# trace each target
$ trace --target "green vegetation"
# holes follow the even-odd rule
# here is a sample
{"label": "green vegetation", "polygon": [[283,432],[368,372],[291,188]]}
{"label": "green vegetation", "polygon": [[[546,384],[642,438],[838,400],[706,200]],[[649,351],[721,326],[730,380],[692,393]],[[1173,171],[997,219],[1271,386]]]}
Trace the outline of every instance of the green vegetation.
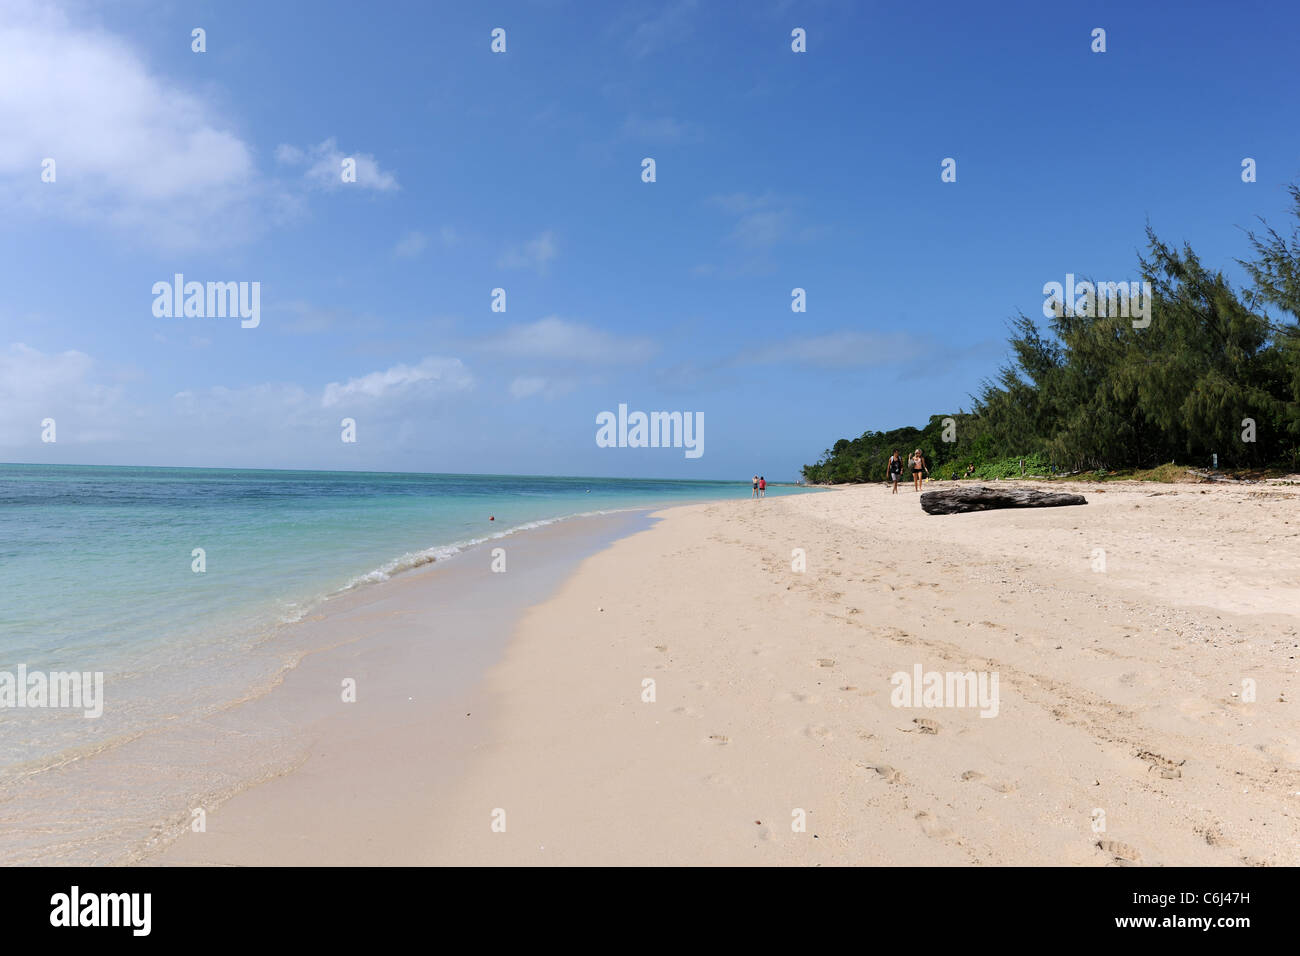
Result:
{"label": "green vegetation", "polygon": [[1101,470],[1075,473],[1057,476],[1059,480],[1087,482],[1091,483],[1109,481],[1144,481],[1168,483],[1193,482],[1203,480],[1190,474],[1188,466],[1170,462],[1149,469],[1137,468],[1126,468],[1115,470]]}
{"label": "green vegetation", "polygon": [[[968,464],[975,464],[975,471],[971,477],[988,480],[1024,477],[1051,477],[1054,471],[1049,460],[1043,454],[1033,454],[1020,458],[1005,458],[982,464],[972,462]],[[942,473],[932,471],[933,476],[939,478],[950,478],[952,469],[944,469]],[[964,474],[965,466],[961,465],[957,470],[959,475]]]}
{"label": "green vegetation", "polygon": [[[1131,317],[1062,315],[1040,322],[1021,313],[1011,323],[1011,361],[982,385],[971,410],[932,416],[922,429],[906,427],[838,441],[802,473],[809,483],[883,481],[889,456],[896,448],[904,458],[920,447],[935,478],[947,478],[974,463],[976,478],[1018,477],[1022,457],[1028,474],[1069,473],[1091,478],[1184,473],[1175,460],[1207,467],[1216,453],[1221,467],[1259,470],[1271,465],[1296,470],[1300,449],[1300,224],[1288,236],[1266,226],[1248,236],[1256,257],[1240,263],[1252,280],[1248,289],[1234,290],[1221,272],[1208,270],[1186,244],[1180,251],[1162,242],[1147,228],[1147,253],[1139,258],[1140,275],[1153,289],[1149,326],[1135,329]],[[1294,217],[1300,223],[1300,185],[1290,186]]]}

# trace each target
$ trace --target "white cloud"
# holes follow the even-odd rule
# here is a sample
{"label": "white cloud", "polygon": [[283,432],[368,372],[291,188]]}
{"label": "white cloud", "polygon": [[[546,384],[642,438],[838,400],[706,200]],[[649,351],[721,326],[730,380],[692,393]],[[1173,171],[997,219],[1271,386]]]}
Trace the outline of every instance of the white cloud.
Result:
{"label": "white cloud", "polygon": [[[351,186],[380,191],[396,190],[400,188],[394,175],[381,169],[374,155],[362,153],[345,153],[339,150],[336,139],[332,137],[304,150],[288,144],[282,144],[275,150],[276,160],[285,165],[307,166],[303,176],[306,182],[318,188],[330,190]],[[343,162],[346,158],[355,161],[356,182],[343,182]]]}
{"label": "white cloud", "polygon": [[710,196],[706,203],[733,218],[733,224],[726,238],[736,252],[736,257],[719,270],[719,274],[730,277],[771,272],[776,266],[770,254],[780,245],[813,241],[826,236],[826,227],[801,223],[800,202],[796,197],[776,195],[769,191],[761,194],[738,192]]}
{"label": "white cloud", "polygon": [[[378,466],[396,447],[429,448],[431,421],[445,411],[436,406],[473,388],[473,377],[458,359],[430,357],[414,365],[403,364],[322,387],[287,383],[264,383],[238,387],[213,386],[187,389],[151,405],[131,402],[124,388],[89,355],[76,350],[47,354],[19,342],[0,348],[0,449],[25,449],[13,459],[211,464],[242,462],[294,466],[302,462],[332,462],[339,446],[340,418],[355,413],[367,439],[371,466]],[[58,441],[50,446],[41,442],[42,419],[55,419]]]}
{"label": "white cloud", "polygon": [[305,161],[306,155],[303,150],[288,144],[280,144],[273,153],[277,162],[287,165],[298,165]]}
{"label": "white cloud", "polygon": [[[160,412],[146,447],[156,461],[171,463],[331,467],[338,464],[379,468],[390,467],[399,449],[429,449],[440,411],[434,404],[471,386],[469,375],[457,359],[427,358],[415,366],[400,365],[319,388],[288,382],[263,383],[232,388],[221,385],[178,392]],[[355,417],[359,439],[357,446],[340,442],[342,418]]]}
{"label": "white cloud", "polygon": [[605,364],[618,364],[644,361],[657,352],[657,347],[652,340],[645,338],[620,337],[592,327],[550,316],[536,322],[509,326],[491,339],[478,343],[482,350],[505,356]]}
{"label": "white cloud", "polygon": [[738,221],[731,234],[733,240],[748,246],[767,247],[773,246],[788,235],[790,228],[790,213],[786,210],[764,210],[747,214]]}
{"label": "white cloud", "polygon": [[52,417],[56,424],[56,444],[118,440],[132,417],[123,400],[121,388],[92,382],[95,363],[88,354],[73,350],[47,354],[21,343],[13,343],[0,353],[0,446],[14,447],[40,445],[41,420]]}
{"label": "white cloud", "polygon": [[441,394],[469,389],[473,387],[473,378],[459,359],[451,358],[428,357],[415,366],[401,364],[340,383],[331,383],[326,386],[321,401],[322,407],[328,408],[355,401],[373,402],[377,400],[410,399],[426,399]]}
{"label": "white cloud", "polygon": [[[429,357],[414,366],[403,364],[318,388],[291,383],[265,383],[235,388],[218,386],[176,393],[159,425],[153,447],[165,450],[165,461],[209,463],[215,460],[277,463],[294,467],[303,462],[357,461],[356,452],[372,467],[382,467],[400,447],[428,448],[435,411],[434,403],[472,388],[472,377],[458,359]],[[340,443],[341,419],[354,416],[360,437],[359,447]],[[345,448],[353,449],[341,459],[333,457]]]}
{"label": "white cloud", "polygon": [[511,382],[508,389],[511,396],[517,399],[526,398],[540,393],[546,389],[548,382],[544,377],[518,377]]}
{"label": "white cloud", "polygon": [[498,267],[517,269],[530,268],[544,274],[553,260],[558,256],[558,249],[553,231],[546,231],[536,238],[508,248],[498,261]]}
{"label": "white cloud", "polygon": [[413,231],[408,233],[399,240],[394,249],[394,253],[400,258],[414,258],[419,256],[428,245],[428,238],[423,234],[417,231]]}
{"label": "white cloud", "polygon": [[[253,152],[215,105],[153,72],[124,40],[87,24],[80,15],[75,23],[56,8],[18,3],[0,5],[0,203],[32,212],[114,225],[147,236],[158,245],[182,246],[245,235],[257,229],[258,212],[270,199],[257,181]],[[55,160],[55,182],[41,182],[41,162]]]}
{"label": "white cloud", "polygon": [[[394,248],[394,254],[403,258],[414,258],[419,256],[427,249],[431,242],[430,237],[419,231],[413,230],[406,233],[397,243]],[[459,244],[461,240],[456,230],[449,226],[442,226],[437,235],[437,241],[445,248],[450,248]]]}
{"label": "white cloud", "polygon": [[799,238],[794,226],[794,208],[790,201],[767,193],[760,195],[735,193],[711,197],[709,203],[738,218],[728,238],[739,244],[753,248],[769,248],[784,240]]}

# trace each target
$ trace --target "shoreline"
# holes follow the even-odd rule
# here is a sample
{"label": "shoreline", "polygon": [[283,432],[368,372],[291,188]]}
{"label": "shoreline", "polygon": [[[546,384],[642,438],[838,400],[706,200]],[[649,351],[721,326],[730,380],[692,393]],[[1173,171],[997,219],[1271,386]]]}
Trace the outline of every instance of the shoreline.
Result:
{"label": "shoreline", "polygon": [[[1294,710],[1300,532],[1292,491],[1143,483],[1142,488],[1083,488],[1089,505],[928,517],[901,492],[868,486],[836,493],[675,506],[652,512],[657,523],[585,557],[548,598],[530,607],[477,687],[456,700],[442,737],[422,738],[393,714],[376,723],[377,735],[330,739],[322,762],[243,793],[210,819],[207,834],[187,834],[149,863],[202,865],[395,863],[447,865],[1296,865],[1300,860],[1300,751]],[[1000,676],[1001,706],[992,720],[969,708],[907,709],[891,704],[891,674],[925,671],[993,671]],[[438,755],[440,773],[423,764],[399,759],[409,753]],[[791,570],[793,548],[805,550],[806,571]],[[1243,700],[1243,678],[1259,688],[1256,700]]]}
{"label": "shoreline", "polygon": [[[474,592],[464,582],[483,579],[491,552],[500,547],[510,559],[507,572],[487,577],[499,584],[491,612],[477,621],[460,612],[464,635],[441,633],[422,643],[427,654],[451,647],[455,665],[439,668],[437,695],[449,701],[465,687],[472,686],[505,640],[506,622],[555,582],[552,578],[589,549],[646,521],[647,507],[568,516],[504,531],[463,547],[450,557],[398,570],[386,578],[340,589],[323,598],[296,621],[282,623],[273,638],[287,657],[277,670],[236,696],[203,713],[161,717],[144,730],[76,749],[65,761],[51,758],[30,769],[17,768],[7,781],[0,817],[5,835],[0,851],[10,864],[129,864],[145,861],[189,827],[193,808],[209,811],[248,790],[285,776],[306,764],[314,737],[339,700],[339,690],[317,687],[309,692],[296,691],[306,675],[318,672],[330,662],[382,648],[386,628],[373,626],[376,619],[410,617],[420,612],[435,618],[442,606],[453,607]],[[46,820],[50,803],[65,807],[77,826],[53,828]],[[173,808],[161,814],[145,794],[159,794],[159,805]],[[402,607],[403,599],[417,593],[420,607]],[[475,648],[466,635],[484,637]],[[387,628],[393,641],[402,628]],[[542,566],[529,570],[530,556]]]}
{"label": "shoreline", "polygon": [[[172,723],[220,711],[241,698],[258,695],[313,644],[295,641],[292,625],[346,595],[427,563],[444,564],[464,548],[571,518],[737,494],[738,483],[542,477],[525,481],[489,477],[268,470],[255,474],[235,469],[0,465],[0,536],[17,545],[6,554],[0,574],[11,598],[0,611],[0,629],[8,632],[0,663],[7,681],[21,665],[31,672],[103,674],[109,707],[98,719],[86,720],[71,707],[29,709],[0,705],[8,732],[0,737],[0,828],[7,822],[4,804],[15,783]],[[69,794],[67,812],[76,817],[81,808]],[[6,858],[13,839],[0,841],[0,858]]]}
{"label": "shoreline", "polygon": [[[506,571],[492,572],[493,551],[510,539],[495,538],[467,548],[442,568],[419,568],[375,586],[373,598],[324,616],[316,623],[327,632],[358,634],[353,640],[327,647],[303,660],[271,694],[249,704],[241,718],[246,727],[286,721],[296,725],[307,745],[296,764],[230,794],[207,810],[205,833],[183,828],[164,844],[148,848],[133,861],[140,865],[323,865],[366,861],[380,866],[401,863],[405,843],[389,828],[393,839],[376,847],[373,835],[421,811],[419,794],[453,772],[479,733],[474,702],[484,673],[499,657],[520,614],[550,593],[585,555],[648,524],[649,508],[558,521],[517,534],[505,549]],[[354,702],[343,702],[342,681],[355,680]],[[245,840],[248,826],[256,835]]]}

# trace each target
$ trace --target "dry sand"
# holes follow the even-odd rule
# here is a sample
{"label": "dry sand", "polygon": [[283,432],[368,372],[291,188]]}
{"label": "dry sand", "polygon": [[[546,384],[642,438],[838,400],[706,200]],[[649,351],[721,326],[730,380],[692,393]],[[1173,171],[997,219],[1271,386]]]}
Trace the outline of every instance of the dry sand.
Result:
{"label": "dry sand", "polygon": [[[1300,863],[1300,727],[1295,703],[1300,597],[1300,497],[1294,491],[1137,483],[1067,486],[1088,496],[1087,506],[927,517],[907,486],[895,498],[883,486],[670,508],[659,523],[588,558],[551,599],[531,609],[475,696],[476,734],[463,740],[456,775],[435,780],[388,770],[403,799],[400,813],[339,840],[349,851],[295,859],[287,848],[322,835],[282,831],[325,826],[316,810],[338,784],[301,774],[277,810],[270,787],[253,788],[210,817],[208,834],[182,839],[160,862],[265,862],[253,850],[264,837],[283,849],[273,862],[497,864],[1255,865]],[[902,708],[891,705],[891,674],[924,670],[998,673],[999,713],[986,719],[973,708]],[[340,751],[341,766],[367,772],[378,740],[354,739]],[[359,829],[343,802],[328,825]],[[806,571],[792,571],[792,549],[806,552]]]}
{"label": "dry sand", "polygon": [[[1300,576],[1300,499],[1292,493],[1146,484],[1087,493],[1086,507],[925,516],[908,488],[895,497],[879,487],[673,509],[660,525],[589,559],[556,599],[532,611],[488,686],[496,719],[489,743],[422,839],[438,862],[527,863],[983,864],[1295,864],[1300,861],[1300,759],[1295,684]],[[999,716],[983,719],[972,709],[912,710],[891,707],[890,675],[920,663],[926,670],[999,672]],[[807,572],[790,570],[794,547],[807,551]],[[507,811],[506,833],[489,828],[493,808]],[[1256,702],[1242,702],[1243,677],[1256,680]],[[656,702],[641,702],[644,678],[655,680]],[[796,808],[807,812],[807,832],[792,831]],[[1093,571],[1094,549],[1104,549],[1106,571]]]}

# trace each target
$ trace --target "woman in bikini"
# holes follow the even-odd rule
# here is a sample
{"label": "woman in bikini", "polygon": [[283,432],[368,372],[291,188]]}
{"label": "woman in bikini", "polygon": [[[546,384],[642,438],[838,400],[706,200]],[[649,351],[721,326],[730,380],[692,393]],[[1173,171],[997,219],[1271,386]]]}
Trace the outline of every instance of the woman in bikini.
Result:
{"label": "woman in bikini", "polygon": [[911,458],[911,470],[914,483],[914,490],[921,491],[924,479],[925,463],[921,450],[918,448],[914,452]]}
{"label": "woman in bikini", "polygon": [[892,494],[897,494],[903,468],[902,460],[897,449],[895,449],[888,463],[887,470],[887,479],[892,483]]}

